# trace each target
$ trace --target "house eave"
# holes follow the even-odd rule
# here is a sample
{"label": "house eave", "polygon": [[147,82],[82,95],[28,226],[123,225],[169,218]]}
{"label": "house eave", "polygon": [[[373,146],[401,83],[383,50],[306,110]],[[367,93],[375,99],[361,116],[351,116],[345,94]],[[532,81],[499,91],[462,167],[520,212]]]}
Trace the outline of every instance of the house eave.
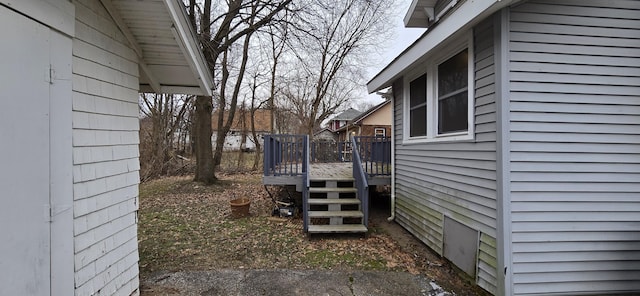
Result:
{"label": "house eave", "polygon": [[413,0],[403,20],[405,27],[416,28],[424,28],[428,27],[430,23],[434,18],[434,7],[437,1],[438,0]]}
{"label": "house eave", "polygon": [[178,0],[131,1],[126,0],[100,0],[125,36],[138,56],[140,75],[140,92],[193,94],[211,96],[213,87],[213,80],[201,50],[196,34],[190,24],[183,4]]}
{"label": "house eave", "polygon": [[184,4],[179,0],[165,0],[165,3],[171,13],[175,26],[172,28],[174,35],[178,35],[179,39],[181,42],[181,48],[187,57],[192,70],[196,76],[199,85],[202,92],[198,95],[212,96],[213,87],[213,79],[199,43],[198,38],[191,25],[184,7]]}
{"label": "house eave", "polygon": [[410,69],[424,57],[429,55],[444,41],[450,37],[469,28],[476,23],[495,12],[518,1],[519,0],[486,0],[482,1],[465,1],[460,4],[458,8],[452,11],[450,15],[440,21],[438,25],[431,28],[406,49],[389,64],[373,77],[367,84],[369,94],[391,86],[392,82],[402,76],[406,71]]}

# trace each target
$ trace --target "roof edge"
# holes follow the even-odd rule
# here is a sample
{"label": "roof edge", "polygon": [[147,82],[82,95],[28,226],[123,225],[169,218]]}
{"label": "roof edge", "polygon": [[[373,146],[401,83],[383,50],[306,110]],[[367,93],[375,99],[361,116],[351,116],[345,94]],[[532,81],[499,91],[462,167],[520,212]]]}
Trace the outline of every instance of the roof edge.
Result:
{"label": "roof edge", "polygon": [[163,0],[168,9],[174,24],[171,30],[179,44],[189,63],[191,69],[197,77],[200,87],[202,91],[202,95],[211,96],[213,92],[213,77],[212,77],[198,41],[198,38],[189,22],[184,5],[180,0]]}
{"label": "roof edge", "polygon": [[475,21],[511,4],[516,0],[493,0],[489,1],[465,1],[447,17],[439,22],[441,23],[428,30],[371,79],[367,84],[367,91],[370,93],[386,88],[406,70],[424,56],[429,53],[449,37]]}

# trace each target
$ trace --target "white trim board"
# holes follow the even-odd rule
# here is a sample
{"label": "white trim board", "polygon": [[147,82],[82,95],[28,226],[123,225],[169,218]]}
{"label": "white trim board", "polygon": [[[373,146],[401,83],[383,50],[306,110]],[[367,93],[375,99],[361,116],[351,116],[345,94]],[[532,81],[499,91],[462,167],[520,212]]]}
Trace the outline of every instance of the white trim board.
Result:
{"label": "white trim board", "polygon": [[[402,111],[403,117],[403,144],[408,145],[435,142],[466,141],[473,140],[475,135],[475,90],[472,88],[475,83],[475,58],[473,36],[472,30],[470,30],[451,42],[447,42],[446,49],[436,54],[425,56],[425,59],[420,61],[415,68],[411,70],[409,75],[404,75],[403,85],[405,85],[403,90],[404,107]],[[437,94],[438,76],[437,70],[438,66],[464,49],[468,50],[468,88],[467,92],[468,96],[467,117],[468,126],[466,131],[440,134],[438,132],[438,98]],[[410,137],[410,109],[409,105],[410,97],[410,85],[411,81],[423,75],[426,74],[426,100],[427,116],[426,128],[427,132],[425,136]]]}
{"label": "white trim board", "polygon": [[471,27],[477,22],[483,19],[498,10],[511,4],[517,0],[491,1],[486,0],[484,1],[465,1],[459,8],[454,11],[439,24],[433,28],[429,30],[397,57],[387,66],[367,83],[367,87],[369,94],[390,86],[393,81],[398,78],[409,69],[417,62],[430,52],[452,36]]}

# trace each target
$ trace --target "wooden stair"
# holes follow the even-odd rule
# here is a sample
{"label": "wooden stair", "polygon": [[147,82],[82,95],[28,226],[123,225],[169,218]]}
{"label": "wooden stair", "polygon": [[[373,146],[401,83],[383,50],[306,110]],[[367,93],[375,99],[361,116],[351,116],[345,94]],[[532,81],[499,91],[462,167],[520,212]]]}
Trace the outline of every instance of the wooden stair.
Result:
{"label": "wooden stair", "polygon": [[357,197],[357,190],[355,186],[353,178],[345,178],[343,179],[333,178],[327,179],[310,179],[309,198],[307,202],[309,209],[307,218],[308,220],[308,233],[312,234],[317,233],[366,233],[368,230],[363,220],[364,216],[361,206],[361,202]]}

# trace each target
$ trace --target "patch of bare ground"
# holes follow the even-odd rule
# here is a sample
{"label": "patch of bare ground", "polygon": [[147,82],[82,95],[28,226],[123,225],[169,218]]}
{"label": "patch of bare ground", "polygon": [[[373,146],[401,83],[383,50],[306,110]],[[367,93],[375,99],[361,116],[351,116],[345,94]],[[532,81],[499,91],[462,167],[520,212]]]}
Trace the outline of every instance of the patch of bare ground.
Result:
{"label": "patch of bare ground", "polygon": [[[210,186],[192,182],[190,176],[170,177],[143,183],[140,187],[139,238],[141,289],[142,295],[157,295],[157,291],[145,284],[147,279],[158,273],[180,271],[196,271],[226,269],[293,269],[400,271],[423,275],[433,280],[447,290],[459,295],[486,295],[484,291],[470,284],[449,264],[412,236],[396,223],[387,221],[389,198],[373,198],[369,234],[365,236],[351,235],[318,235],[310,237],[302,232],[302,218],[275,218],[271,216],[273,204],[261,183],[261,175],[253,173],[220,175],[220,182]],[[235,219],[231,217],[230,200],[243,197],[249,198],[251,202],[249,217]]]}

